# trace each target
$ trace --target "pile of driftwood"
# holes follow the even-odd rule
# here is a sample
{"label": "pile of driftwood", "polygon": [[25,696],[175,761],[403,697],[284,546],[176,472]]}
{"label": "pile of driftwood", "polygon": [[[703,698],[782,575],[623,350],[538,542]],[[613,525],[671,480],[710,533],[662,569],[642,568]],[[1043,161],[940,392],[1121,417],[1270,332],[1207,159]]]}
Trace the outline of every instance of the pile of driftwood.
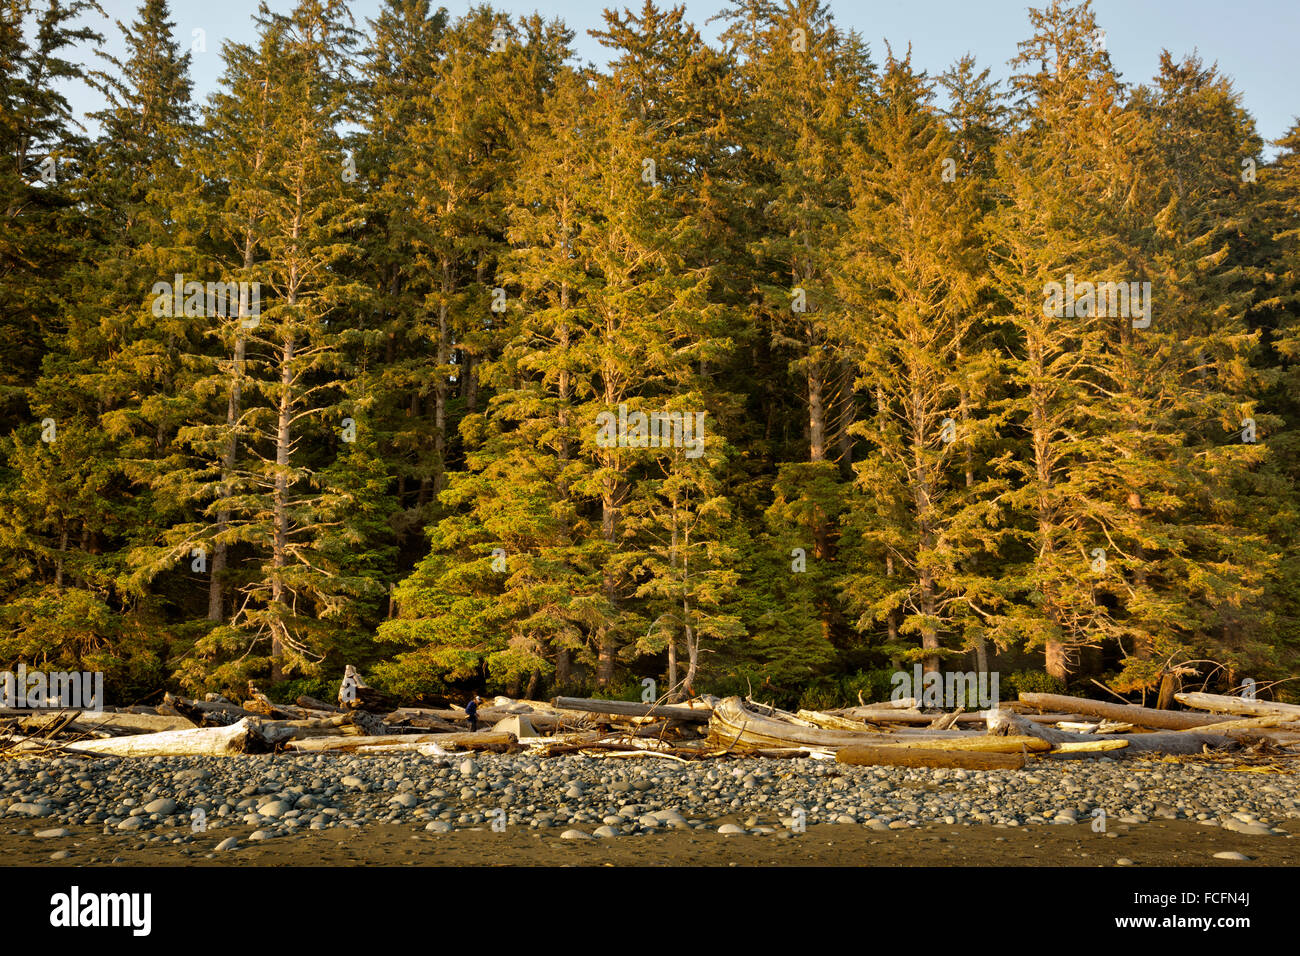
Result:
{"label": "pile of driftwood", "polygon": [[548,702],[499,698],[478,708],[479,729],[471,731],[464,707],[397,707],[359,681],[335,704],[300,696],[294,704],[274,703],[254,688],[242,705],[211,694],[203,701],[168,695],[156,708],[134,707],[94,714],[71,711],[0,711],[0,756],[81,755],[153,756],[291,752],[415,753],[434,757],[471,749],[513,753],[525,749],[543,756],[576,753],[597,757],[653,757],[682,761],[747,756],[827,758],[850,764],[1005,769],[1022,767],[1036,759],[1070,759],[1091,756],[1191,755],[1234,750],[1277,756],[1300,755],[1300,706],[1201,693],[1176,695],[1187,710],[1156,709],[1061,695],[1027,694],[992,711],[923,711],[914,698],[829,711],[785,711],[747,699],[705,697],[674,705],[560,697]]}
{"label": "pile of driftwood", "polygon": [[[1204,712],[1162,710],[1068,696],[1027,693],[990,711],[922,712],[913,700],[821,712],[801,711],[792,714],[734,698],[716,702],[710,724],[711,736],[719,742],[753,750],[801,746],[812,756],[834,756],[841,764],[1004,769],[1021,768],[1034,759],[1075,759],[1088,756],[1198,755],[1209,752],[1247,749],[1268,754],[1300,753],[1300,706],[1206,694],[1178,694],[1178,702]],[[1222,715],[1244,715],[1248,719],[1232,719]]]}

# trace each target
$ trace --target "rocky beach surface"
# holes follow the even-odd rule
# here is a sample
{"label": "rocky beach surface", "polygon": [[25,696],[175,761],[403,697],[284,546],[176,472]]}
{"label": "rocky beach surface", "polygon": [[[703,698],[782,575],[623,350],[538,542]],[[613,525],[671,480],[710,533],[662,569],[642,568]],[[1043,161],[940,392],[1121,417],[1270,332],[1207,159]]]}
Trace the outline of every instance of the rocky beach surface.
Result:
{"label": "rocky beach surface", "polygon": [[96,834],[143,846],[171,843],[206,858],[313,831],[398,826],[427,833],[533,831],[574,842],[625,841],[682,831],[705,831],[723,836],[793,839],[807,832],[894,831],[942,826],[946,828],[1072,826],[1097,835],[1116,834],[1153,821],[1184,821],[1240,835],[1286,841],[1300,832],[1300,776],[1193,762],[1087,760],[1040,764],[1022,772],[858,767],[808,759],[678,762],[652,758],[596,759],[578,755],[542,758],[524,754],[452,757],[320,755],[12,760],[0,765],[0,812],[6,837],[43,841],[51,859],[67,859],[61,840]]}

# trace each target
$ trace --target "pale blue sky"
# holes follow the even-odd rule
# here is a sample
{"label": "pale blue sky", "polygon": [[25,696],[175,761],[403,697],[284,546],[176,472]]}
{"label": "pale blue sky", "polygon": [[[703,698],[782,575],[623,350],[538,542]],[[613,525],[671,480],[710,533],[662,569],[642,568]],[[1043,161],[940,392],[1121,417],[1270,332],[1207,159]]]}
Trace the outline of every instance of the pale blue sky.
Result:
{"label": "pale blue sky", "polygon": [[[1300,84],[1295,64],[1300,48],[1300,0],[1093,0],[1113,63],[1128,83],[1145,82],[1155,73],[1162,47],[1179,56],[1196,49],[1207,63],[1216,62],[1242,92],[1246,108],[1255,116],[1260,134],[1269,141],[1283,135],[1300,113]],[[857,29],[871,45],[875,60],[882,60],[885,39],[900,53],[911,43],[916,66],[939,73],[968,51],[1001,78],[1008,74],[1007,63],[1029,31],[1026,0],[830,0],[838,24]],[[206,31],[206,52],[194,54],[193,74],[200,99],[215,88],[220,69],[221,39],[251,40],[258,0],[171,0],[179,38],[189,44],[193,29]],[[540,10],[546,17],[559,16],[577,33],[578,58],[604,65],[604,50],[585,31],[601,24],[605,0],[565,0],[545,5],[534,0],[495,0],[493,7],[516,15]],[[688,15],[712,40],[720,26],[704,24],[723,4],[720,0],[686,0]],[[111,19],[135,20],[137,0],[100,0]],[[68,95],[78,113],[99,105],[95,97],[83,90],[69,88]],[[378,0],[358,0],[350,6],[359,26],[378,9]],[[99,24],[108,51],[121,52],[120,40],[111,22]],[[466,0],[444,4],[454,18],[470,7]],[[272,0],[271,9],[291,10],[293,0]],[[627,5],[639,10],[642,0],[634,1]]]}

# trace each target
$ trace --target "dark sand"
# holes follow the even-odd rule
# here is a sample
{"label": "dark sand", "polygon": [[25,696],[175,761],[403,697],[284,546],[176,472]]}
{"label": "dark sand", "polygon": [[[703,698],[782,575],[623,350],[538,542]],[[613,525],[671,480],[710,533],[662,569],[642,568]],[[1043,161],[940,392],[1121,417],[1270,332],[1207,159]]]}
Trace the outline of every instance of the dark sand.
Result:
{"label": "dark sand", "polygon": [[[196,836],[194,844],[142,843],[137,836],[74,827],[70,837],[39,839],[30,835],[0,834],[0,857],[10,866],[266,866],[420,865],[425,866],[954,866],[1115,866],[1121,857],[1138,866],[1293,866],[1300,862],[1300,846],[1292,836],[1248,836],[1187,821],[1154,821],[1144,824],[1110,824],[1108,834],[1093,833],[1089,823],[1014,827],[935,825],[885,832],[849,825],[816,825],[785,839],[774,834],[723,836],[714,832],[682,831],[590,841],[561,840],[561,831],[511,827],[499,834],[485,828],[441,834],[426,832],[421,824],[389,824],[310,831],[261,842],[244,843],[252,827],[229,827]],[[1252,857],[1250,862],[1218,860],[1212,854],[1231,849]],[[213,854],[214,845],[233,835],[241,840],[237,849]],[[1292,819],[1282,827],[1300,836],[1300,824]],[[50,860],[52,852],[71,850],[67,859]],[[172,838],[184,831],[155,831]]]}

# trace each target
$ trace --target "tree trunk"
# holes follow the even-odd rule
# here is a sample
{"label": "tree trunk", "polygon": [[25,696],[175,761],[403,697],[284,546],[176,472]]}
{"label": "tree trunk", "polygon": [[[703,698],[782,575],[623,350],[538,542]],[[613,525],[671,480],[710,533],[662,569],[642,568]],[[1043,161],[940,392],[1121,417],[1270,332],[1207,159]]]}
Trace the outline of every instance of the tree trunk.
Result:
{"label": "tree trunk", "polygon": [[282,679],[283,646],[278,615],[285,609],[283,573],[288,564],[289,510],[287,473],[290,461],[291,435],[291,395],[293,384],[292,364],[296,348],[296,336],[289,331],[284,338],[281,360],[281,388],[278,406],[276,449],[276,471],[274,483],[273,516],[274,526],[272,572],[272,600],[277,616],[271,644],[271,680],[274,684]]}
{"label": "tree trunk", "polygon": [[555,674],[554,679],[556,688],[567,689],[571,676],[571,663],[569,651],[565,648],[560,648],[556,651]]}
{"label": "tree trunk", "polygon": [[670,633],[668,644],[668,679],[670,691],[669,701],[673,702],[679,699],[677,682],[678,666],[676,639],[675,633]]}
{"label": "tree trunk", "polygon": [[810,442],[809,461],[818,463],[826,458],[826,411],[824,403],[824,393],[823,370],[815,358],[810,358],[807,379],[809,399],[809,426]]}
{"label": "tree trunk", "polygon": [[434,436],[436,461],[433,488],[435,494],[445,489],[446,454],[447,445],[446,434],[446,416],[449,385],[445,368],[449,361],[449,312],[447,300],[452,290],[451,264],[445,258],[441,264],[441,298],[438,308],[438,340],[436,352],[437,370],[434,376],[435,388],[435,399],[434,416],[435,432]]}
{"label": "tree trunk", "polygon": [[[245,357],[245,337],[237,332],[234,350],[234,364],[227,411],[227,426],[230,432],[222,464],[222,480],[221,493],[223,497],[230,495],[229,483],[232,479],[237,460],[237,449],[238,441],[236,431],[242,404],[242,379]],[[224,507],[219,510],[217,520],[217,535],[210,571],[208,610],[207,619],[214,622],[219,621],[224,617],[224,575],[228,564],[227,546],[223,538],[224,532],[228,529],[231,515],[229,508]],[[241,323],[245,315],[246,310],[242,301],[239,311]]]}
{"label": "tree trunk", "polygon": [[[601,524],[602,538],[611,557],[616,553],[618,546],[617,536],[619,492],[616,460],[617,450],[604,450],[602,463],[609,471],[604,480],[601,505]],[[610,618],[602,621],[597,630],[597,648],[596,687],[606,689],[612,685],[615,671],[617,644],[617,636],[610,624]],[[602,572],[602,591],[612,618],[617,602],[616,580],[607,559]],[[616,406],[616,396],[607,391],[605,397],[607,406]]]}
{"label": "tree trunk", "polygon": [[688,663],[687,672],[683,682],[683,689],[687,695],[694,696],[693,682],[696,676],[698,667],[698,640],[693,629],[688,623],[685,628],[688,657]]}
{"label": "tree trunk", "polygon": [[837,436],[838,456],[842,478],[847,481],[853,479],[853,456],[854,438],[850,430],[856,419],[856,409],[853,386],[855,375],[851,362],[843,361],[841,365],[841,412],[837,426]]}

